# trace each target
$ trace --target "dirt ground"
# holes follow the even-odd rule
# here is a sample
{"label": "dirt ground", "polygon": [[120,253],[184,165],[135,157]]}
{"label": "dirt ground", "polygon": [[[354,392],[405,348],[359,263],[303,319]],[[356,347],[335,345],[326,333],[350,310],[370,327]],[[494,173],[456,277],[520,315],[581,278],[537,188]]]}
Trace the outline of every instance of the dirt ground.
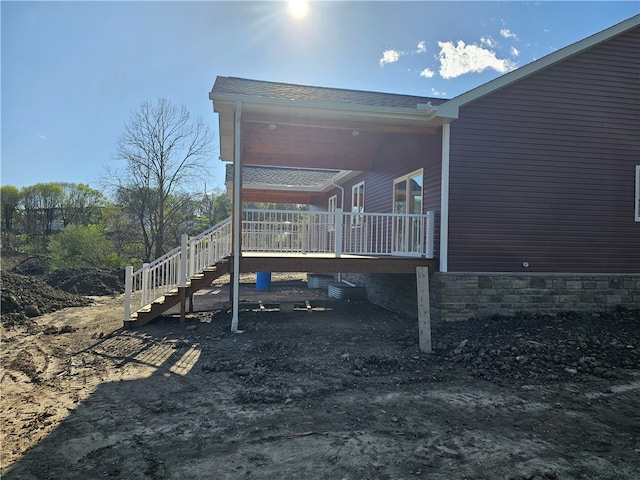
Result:
{"label": "dirt ground", "polygon": [[366,302],[329,299],[325,290],[309,289],[303,275],[274,276],[271,292],[256,292],[252,277],[243,277],[239,333],[230,333],[229,288],[220,281],[195,296],[195,311],[182,323],[177,315],[164,316],[137,330],[122,330],[122,295],[83,297],[90,305],[66,308],[3,326],[1,333],[2,478],[10,479],[338,479],[585,479],[638,480],[640,473],[640,312],[621,309],[605,314],[501,317],[433,326],[434,354],[425,354],[419,350],[417,321],[404,318]]}

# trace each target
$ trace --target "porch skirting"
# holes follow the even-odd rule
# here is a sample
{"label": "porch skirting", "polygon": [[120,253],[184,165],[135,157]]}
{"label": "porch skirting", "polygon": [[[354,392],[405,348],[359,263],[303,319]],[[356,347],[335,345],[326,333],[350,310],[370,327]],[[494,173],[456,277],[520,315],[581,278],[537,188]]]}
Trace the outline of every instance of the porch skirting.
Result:
{"label": "porch skirting", "polygon": [[[640,308],[640,274],[571,274],[537,273],[528,274],[516,273],[436,273],[430,274],[431,321],[463,320],[474,317],[485,318],[495,314],[511,315],[519,312],[540,313],[556,313],[562,311],[607,311],[617,307]],[[373,303],[406,316],[417,318],[416,276],[409,274],[348,274],[345,279],[355,284],[366,286],[367,298]]]}

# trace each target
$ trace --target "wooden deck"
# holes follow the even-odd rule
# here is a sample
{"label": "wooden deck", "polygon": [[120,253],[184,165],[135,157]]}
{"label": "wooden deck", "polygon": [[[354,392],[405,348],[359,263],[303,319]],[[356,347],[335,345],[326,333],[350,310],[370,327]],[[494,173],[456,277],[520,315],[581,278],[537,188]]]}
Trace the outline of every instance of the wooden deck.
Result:
{"label": "wooden deck", "polygon": [[[380,257],[349,255],[338,257],[334,255],[312,254],[289,254],[243,253],[240,259],[240,273],[273,272],[341,273],[401,273],[416,274],[416,267],[427,267],[432,271],[437,270],[439,260],[416,257],[402,257],[388,256]],[[137,328],[147,323],[174,306],[180,304],[182,309],[181,315],[183,319],[187,299],[191,298],[194,293],[208,285],[215,279],[228,272],[233,274],[233,257],[228,257],[214,266],[208,268],[202,273],[190,279],[186,288],[177,288],[134,313],[129,320],[125,320],[123,328]]]}

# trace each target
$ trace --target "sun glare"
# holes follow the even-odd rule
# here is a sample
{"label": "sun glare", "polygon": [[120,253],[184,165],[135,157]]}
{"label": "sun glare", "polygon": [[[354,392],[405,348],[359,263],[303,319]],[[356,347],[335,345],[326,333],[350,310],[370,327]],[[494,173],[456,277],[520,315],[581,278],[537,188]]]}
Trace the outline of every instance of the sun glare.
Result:
{"label": "sun glare", "polygon": [[289,12],[294,18],[298,19],[302,19],[307,15],[308,11],[308,4],[307,0],[288,0],[288,8]]}

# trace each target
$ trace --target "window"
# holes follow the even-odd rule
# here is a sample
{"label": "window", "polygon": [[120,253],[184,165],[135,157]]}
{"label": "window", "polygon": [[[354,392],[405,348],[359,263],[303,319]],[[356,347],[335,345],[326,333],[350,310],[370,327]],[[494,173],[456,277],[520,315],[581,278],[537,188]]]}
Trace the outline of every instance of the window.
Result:
{"label": "window", "polygon": [[423,171],[422,169],[394,180],[393,187],[393,213],[400,215],[394,216],[393,227],[393,252],[412,255],[421,253],[423,244],[424,228],[421,218],[416,216],[423,213]]}
{"label": "window", "polygon": [[635,221],[640,223],[640,165],[636,165],[635,191]]}
{"label": "window", "polygon": [[328,202],[328,212],[332,213],[336,211],[337,205],[337,195],[332,195],[334,196],[329,197]]}
{"label": "window", "polygon": [[423,171],[422,169],[405,176],[395,179],[393,185],[393,213],[410,214],[422,214],[423,192]]}
{"label": "window", "polygon": [[[336,212],[337,204],[337,195],[334,195],[328,198],[328,212],[331,214]],[[328,230],[330,231],[334,231],[335,229],[335,225],[336,219],[333,215],[328,215],[329,224],[328,226]]]}
{"label": "window", "polygon": [[[356,214],[360,213],[364,213],[364,182],[360,182],[352,187],[352,213]],[[352,215],[351,222],[352,226],[362,226],[365,218],[361,215]]]}

